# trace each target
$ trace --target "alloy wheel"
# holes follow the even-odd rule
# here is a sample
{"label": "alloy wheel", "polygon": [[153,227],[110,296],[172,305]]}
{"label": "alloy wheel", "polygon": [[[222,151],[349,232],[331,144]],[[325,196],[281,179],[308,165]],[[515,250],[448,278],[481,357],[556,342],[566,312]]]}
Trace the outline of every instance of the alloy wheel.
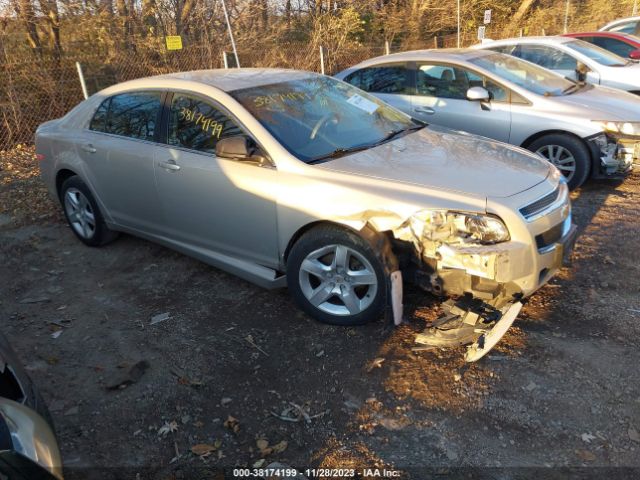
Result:
{"label": "alloy wheel", "polygon": [[342,245],[329,245],[309,253],[302,262],[299,273],[299,282],[302,292],[309,302],[320,310],[329,314],[345,316],[358,314],[368,308],[374,301],[378,287],[378,280],[374,269],[370,262],[359,252],[349,247]]}
{"label": "alloy wheel", "polygon": [[572,179],[575,173],[576,167],[576,160],[571,152],[567,149],[559,145],[546,145],[539,148],[536,152],[541,155],[558,168],[568,181]]}
{"label": "alloy wheel", "polygon": [[70,224],[77,234],[83,238],[88,239],[92,238],[95,234],[96,226],[95,216],[90,203],[85,195],[79,190],[75,188],[68,188],[65,194],[64,201],[65,211]]}

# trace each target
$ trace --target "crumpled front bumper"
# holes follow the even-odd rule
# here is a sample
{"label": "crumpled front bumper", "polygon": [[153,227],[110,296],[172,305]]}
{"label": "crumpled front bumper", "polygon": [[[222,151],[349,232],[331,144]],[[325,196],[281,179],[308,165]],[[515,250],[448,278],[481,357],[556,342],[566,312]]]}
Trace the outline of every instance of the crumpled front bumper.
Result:
{"label": "crumpled front bumper", "polygon": [[608,177],[623,177],[630,173],[634,164],[640,165],[640,139],[615,136],[608,134],[602,134],[589,139],[589,144],[594,156],[599,159],[600,165],[600,170],[595,172],[593,176],[597,178]]}

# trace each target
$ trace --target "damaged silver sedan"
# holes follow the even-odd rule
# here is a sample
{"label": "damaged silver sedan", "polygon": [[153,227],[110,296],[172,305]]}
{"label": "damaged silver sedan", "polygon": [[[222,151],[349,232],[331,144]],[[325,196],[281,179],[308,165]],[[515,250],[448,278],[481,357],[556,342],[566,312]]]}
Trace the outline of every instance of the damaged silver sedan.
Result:
{"label": "damaged silver sedan", "polygon": [[402,318],[402,283],[411,282],[436,295],[458,298],[444,324],[452,326],[451,314],[458,319],[454,331],[470,328],[468,360],[479,358],[502,336],[517,314],[522,300],[546,283],[560,267],[575,238],[566,181],[555,167],[525,150],[475,136],[435,129],[389,106],[353,86],[325,76],[291,70],[241,69],[179,73],[137,80],[110,87],[84,101],[63,118],[43,124],[36,133],[36,148],[44,181],[61,204],[73,232],[85,245],[102,246],[123,232],[146,238],[180,251],[267,288],[287,287],[300,307],[321,322],[352,326],[377,319],[388,305],[396,321]]}

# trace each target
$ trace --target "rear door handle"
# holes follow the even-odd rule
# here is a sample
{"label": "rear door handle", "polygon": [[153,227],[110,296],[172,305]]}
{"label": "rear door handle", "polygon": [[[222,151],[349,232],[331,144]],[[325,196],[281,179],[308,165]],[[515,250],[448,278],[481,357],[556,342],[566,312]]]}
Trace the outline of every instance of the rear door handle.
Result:
{"label": "rear door handle", "polygon": [[413,109],[415,112],[420,113],[431,115],[436,113],[434,109],[429,107],[417,107]]}
{"label": "rear door handle", "polygon": [[159,166],[164,169],[168,171],[176,171],[180,170],[181,167],[178,165],[172,160],[165,162],[159,162],[158,165]]}
{"label": "rear door handle", "polygon": [[96,153],[97,150],[96,149],[92,144],[84,144],[86,145],[82,145],[81,148],[82,150],[88,153]]}

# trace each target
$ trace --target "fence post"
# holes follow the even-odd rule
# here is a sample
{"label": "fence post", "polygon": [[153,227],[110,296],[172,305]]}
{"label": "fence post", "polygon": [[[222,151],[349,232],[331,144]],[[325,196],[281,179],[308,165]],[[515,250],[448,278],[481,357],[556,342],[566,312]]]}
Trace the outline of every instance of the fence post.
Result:
{"label": "fence post", "polygon": [[519,37],[523,37],[523,28],[520,28],[519,33]]}
{"label": "fence post", "polygon": [[438,49],[439,45],[438,38],[437,34],[435,37],[434,35],[434,48],[437,49]]}
{"label": "fence post", "polygon": [[322,45],[319,47],[320,55],[320,60],[321,74],[323,75],[325,74],[324,55],[324,49]]}
{"label": "fence post", "polygon": [[385,54],[388,55],[390,54],[390,45],[388,40],[385,40]]}
{"label": "fence post", "polygon": [[226,50],[222,52],[223,60],[224,69],[228,69],[228,62]]}
{"label": "fence post", "polygon": [[76,61],[76,66],[84,98],[85,99],[89,98],[88,97],[88,93],[84,77],[82,68],[80,63]]}
{"label": "fence post", "polygon": [[542,36],[546,36],[546,32],[545,28],[542,28]]}

